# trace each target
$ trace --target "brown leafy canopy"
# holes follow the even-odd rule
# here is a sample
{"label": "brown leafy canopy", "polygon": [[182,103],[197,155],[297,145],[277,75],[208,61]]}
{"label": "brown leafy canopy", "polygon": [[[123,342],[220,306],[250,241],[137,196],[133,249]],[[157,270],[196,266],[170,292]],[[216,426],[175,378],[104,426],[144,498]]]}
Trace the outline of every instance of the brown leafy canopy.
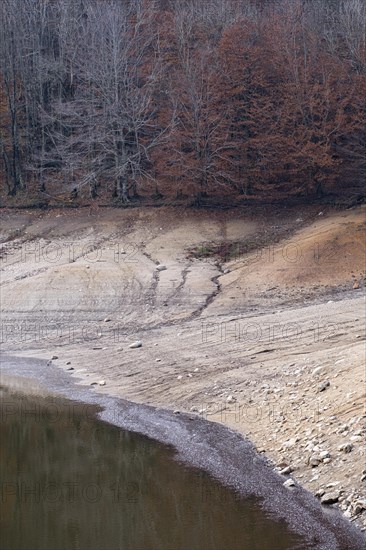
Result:
{"label": "brown leafy canopy", "polygon": [[365,176],[366,109],[364,92],[366,83],[366,5],[360,0],[309,1],[305,0],[213,0],[145,1],[53,0],[3,0],[0,10],[4,24],[1,36],[0,149],[4,187],[8,194],[55,196],[66,193],[72,197],[115,197],[117,201],[127,202],[142,195],[190,197],[199,203],[207,196],[273,198],[291,195],[321,196],[325,192],[347,192],[361,187]]}

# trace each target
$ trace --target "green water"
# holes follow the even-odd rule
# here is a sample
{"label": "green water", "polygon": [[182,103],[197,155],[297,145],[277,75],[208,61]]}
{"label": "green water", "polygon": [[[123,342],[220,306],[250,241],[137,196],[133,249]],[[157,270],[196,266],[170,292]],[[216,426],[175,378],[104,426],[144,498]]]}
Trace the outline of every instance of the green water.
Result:
{"label": "green water", "polygon": [[162,445],[96,420],[91,407],[60,401],[37,399],[13,395],[5,391],[2,397],[0,442],[1,502],[0,545],[3,550],[237,550],[273,550],[303,548],[300,541],[287,531],[285,526],[267,518],[254,503],[244,501],[203,473],[184,467],[173,460],[173,453]]}

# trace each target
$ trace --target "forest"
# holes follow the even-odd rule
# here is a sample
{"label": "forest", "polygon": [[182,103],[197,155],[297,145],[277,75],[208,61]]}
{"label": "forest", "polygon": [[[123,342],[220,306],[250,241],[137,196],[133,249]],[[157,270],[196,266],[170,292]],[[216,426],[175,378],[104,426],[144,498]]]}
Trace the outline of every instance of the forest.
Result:
{"label": "forest", "polygon": [[209,197],[236,202],[248,198],[271,200],[292,197],[316,200],[326,195],[351,196],[361,192],[366,173],[366,1],[359,0],[2,0],[0,4],[1,23],[0,44],[0,162],[1,197],[4,201],[59,197],[74,201],[107,201],[124,205],[147,197],[153,200],[188,200],[199,206]]}

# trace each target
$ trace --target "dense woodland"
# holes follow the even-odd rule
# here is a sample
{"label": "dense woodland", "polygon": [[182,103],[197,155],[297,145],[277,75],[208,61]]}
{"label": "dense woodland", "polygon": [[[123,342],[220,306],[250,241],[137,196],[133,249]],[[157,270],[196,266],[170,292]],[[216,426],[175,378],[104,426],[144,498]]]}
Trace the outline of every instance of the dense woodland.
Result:
{"label": "dense woodland", "polygon": [[0,67],[0,167],[2,192],[10,197],[45,197],[66,196],[76,200],[114,200],[123,204],[145,197],[194,199],[198,205],[208,197],[251,197],[268,199],[286,196],[320,197],[325,193],[353,193],[361,189],[366,173],[366,1],[358,0],[1,0]]}

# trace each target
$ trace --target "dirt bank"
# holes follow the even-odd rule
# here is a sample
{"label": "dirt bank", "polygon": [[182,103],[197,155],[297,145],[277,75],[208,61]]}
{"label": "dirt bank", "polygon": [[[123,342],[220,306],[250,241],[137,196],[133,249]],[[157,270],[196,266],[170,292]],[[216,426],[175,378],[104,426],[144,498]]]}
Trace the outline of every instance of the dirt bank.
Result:
{"label": "dirt bank", "polygon": [[[93,391],[142,403],[193,413],[220,422],[249,437],[276,466],[296,480],[324,500],[336,501],[351,520],[366,528],[365,416],[365,296],[365,208],[339,212],[322,212],[313,208],[269,213],[258,210],[237,210],[218,213],[172,209],[118,210],[102,209],[89,215],[74,211],[30,212],[2,212],[2,240],[1,291],[3,348],[7,353],[49,360],[85,385],[95,384]],[[210,243],[234,243],[226,260],[205,255]],[[130,349],[130,343],[140,339],[142,347]]]}

